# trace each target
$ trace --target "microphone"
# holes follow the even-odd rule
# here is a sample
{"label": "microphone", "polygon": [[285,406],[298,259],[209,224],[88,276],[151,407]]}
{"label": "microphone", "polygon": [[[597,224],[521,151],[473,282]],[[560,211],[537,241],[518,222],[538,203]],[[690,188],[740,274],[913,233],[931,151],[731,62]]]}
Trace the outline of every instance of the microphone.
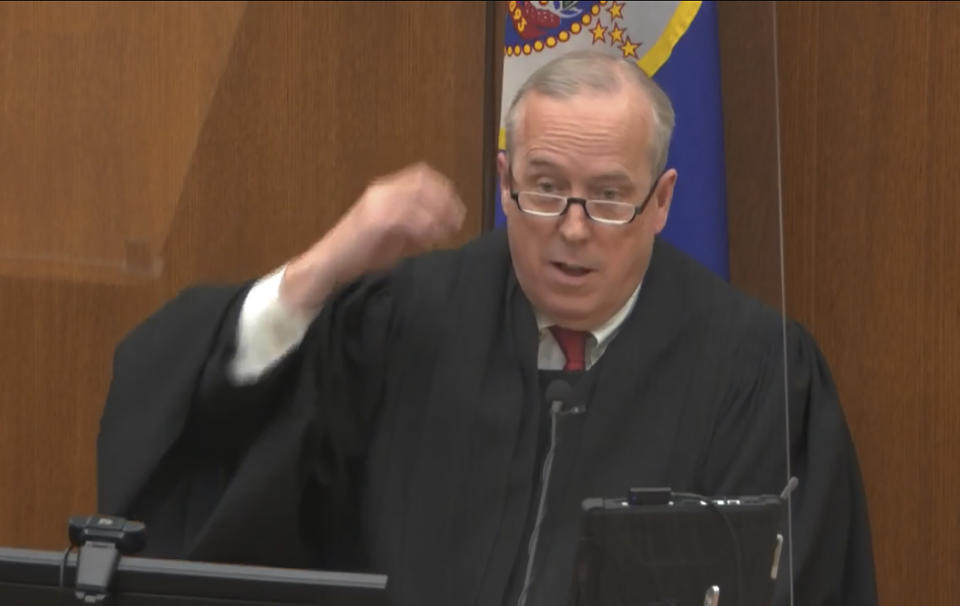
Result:
{"label": "microphone", "polygon": [[585,405],[577,405],[573,404],[574,395],[573,390],[569,383],[562,379],[555,379],[549,383],[545,392],[545,399],[550,405],[552,412],[559,415],[572,415],[583,414],[586,410]]}
{"label": "microphone", "polygon": [[795,476],[791,477],[783,491],[780,496],[781,501],[785,501],[799,484],[799,480]]}

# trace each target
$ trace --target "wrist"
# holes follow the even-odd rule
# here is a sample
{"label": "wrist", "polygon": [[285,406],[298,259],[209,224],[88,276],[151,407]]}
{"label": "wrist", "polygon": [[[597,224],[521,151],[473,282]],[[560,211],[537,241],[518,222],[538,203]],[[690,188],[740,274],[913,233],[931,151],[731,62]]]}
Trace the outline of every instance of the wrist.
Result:
{"label": "wrist", "polygon": [[285,267],[279,290],[279,298],[285,306],[300,313],[311,314],[321,307],[328,296],[339,285],[353,279],[336,254],[336,248],[328,239],[324,239],[303,254],[289,262]]}

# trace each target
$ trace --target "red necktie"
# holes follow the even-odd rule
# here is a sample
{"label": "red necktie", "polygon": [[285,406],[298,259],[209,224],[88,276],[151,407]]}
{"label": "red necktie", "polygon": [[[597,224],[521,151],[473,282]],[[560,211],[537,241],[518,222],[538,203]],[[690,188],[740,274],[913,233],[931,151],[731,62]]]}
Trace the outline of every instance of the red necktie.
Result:
{"label": "red necktie", "polygon": [[564,354],[566,361],[563,371],[582,371],[585,367],[585,362],[584,357],[587,332],[567,329],[557,326],[552,326],[550,329]]}

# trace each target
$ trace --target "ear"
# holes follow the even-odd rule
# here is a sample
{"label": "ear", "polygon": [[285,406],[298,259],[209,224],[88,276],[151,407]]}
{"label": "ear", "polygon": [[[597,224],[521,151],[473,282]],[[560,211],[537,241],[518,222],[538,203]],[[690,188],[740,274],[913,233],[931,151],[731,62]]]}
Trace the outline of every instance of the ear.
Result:
{"label": "ear", "polygon": [[675,169],[668,169],[661,177],[656,189],[650,202],[654,207],[656,233],[660,233],[664,228],[667,222],[671,203],[678,174]]}
{"label": "ear", "polygon": [[501,191],[501,206],[504,216],[508,216],[509,204],[508,204],[510,192],[509,157],[505,151],[499,151],[497,157],[497,167],[499,183]]}

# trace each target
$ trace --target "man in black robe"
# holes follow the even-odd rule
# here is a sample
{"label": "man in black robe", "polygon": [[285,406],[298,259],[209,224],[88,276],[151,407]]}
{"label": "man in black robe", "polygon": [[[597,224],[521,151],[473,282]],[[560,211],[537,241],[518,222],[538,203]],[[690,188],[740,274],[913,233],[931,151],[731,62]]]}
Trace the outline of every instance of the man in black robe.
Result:
{"label": "man in black robe", "polygon": [[[722,496],[779,493],[789,479],[785,428],[789,421],[789,464],[800,482],[792,501],[792,557],[796,604],[870,604],[876,601],[868,517],[857,460],[829,371],[814,341],[802,327],[731,287],[658,237],[666,221],[677,173],[664,167],[674,118],[667,98],[640,70],[600,54],[574,54],[557,60],[536,73],[518,94],[508,117],[508,152],[498,160],[508,228],[456,249],[415,255],[459,229],[464,210],[447,179],[420,165],[374,183],[337,225],[302,255],[252,284],[189,288],[133,331],[119,346],[99,440],[100,511],[145,521],[150,534],[147,555],[386,573],[393,601],[398,605],[564,604],[571,586],[581,503],[584,498],[619,496],[634,486],[668,486],[677,491]],[[571,409],[553,411],[544,400],[544,387],[558,376],[572,385]],[[779,575],[776,603],[787,604],[790,574]]]}

